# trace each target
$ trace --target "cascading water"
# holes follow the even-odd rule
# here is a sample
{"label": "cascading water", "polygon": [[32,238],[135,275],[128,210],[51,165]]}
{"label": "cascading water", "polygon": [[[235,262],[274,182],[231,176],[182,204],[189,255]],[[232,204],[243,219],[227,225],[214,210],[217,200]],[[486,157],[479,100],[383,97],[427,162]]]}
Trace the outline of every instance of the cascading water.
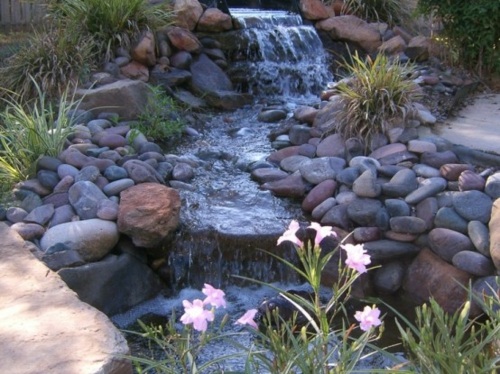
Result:
{"label": "cascading water", "polygon": [[317,95],[333,77],[328,70],[328,61],[322,43],[313,26],[304,24],[300,15],[284,11],[263,11],[251,9],[237,9],[230,9],[235,25],[239,30],[232,32],[235,40],[229,53],[232,59],[228,73],[234,82],[238,84],[241,91],[260,96],[284,98]]}

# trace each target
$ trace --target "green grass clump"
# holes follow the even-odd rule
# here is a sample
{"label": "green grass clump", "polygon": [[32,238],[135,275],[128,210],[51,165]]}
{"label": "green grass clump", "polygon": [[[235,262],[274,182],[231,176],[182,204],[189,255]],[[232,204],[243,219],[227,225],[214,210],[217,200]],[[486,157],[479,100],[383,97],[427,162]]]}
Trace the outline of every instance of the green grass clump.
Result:
{"label": "green grass clump", "polygon": [[413,101],[421,95],[418,86],[410,78],[412,71],[412,65],[393,62],[383,54],[378,54],[375,59],[368,57],[364,61],[357,53],[352,56],[352,63],[345,63],[343,66],[351,78],[339,83],[336,88],[338,94],[341,98],[344,108],[338,112],[335,123],[328,133],[339,133],[345,139],[357,137],[364,142],[365,152],[369,150],[371,140],[375,134],[386,134],[391,128],[402,125],[404,120],[412,108]]}
{"label": "green grass clump", "polygon": [[52,104],[43,92],[41,87],[34,83],[38,93],[38,98],[24,106],[25,99],[19,97],[4,99],[6,107],[0,114],[0,187],[3,192],[11,190],[15,183],[31,178],[35,175],[37,160],[44,155],[57,157],[62,150],[67,137],[71,132],[72,117],[68,114],[79,105],[79,101],[70,101],[66,92],[63,93],[57,105]]}
{"label": "green grass clump", "polygon": [[70,86],[74,86],[78,81],[84,78],[95,65],[94,45],[91,39],[77,36],[54,29],[50,29],[43,31],[35,31],[25,44],[21,45],[18,51],[7,60],[5,65],[0,71],[0,85],[9,91],[16,92],[22,99],[29,100],[37,97],[39,87],[49,97],[58,97]]}
{"label": "green grass clump", "polygon": [[180,116],[181,109],[174,99],[166,94],[160,87],[154,86],[150,86],[152,92],[144,109],[138,118],[138,123],[134,128],[140,131],[147,137],[159,143],[165,144],[173,138],[180,136],[185,125]]}
{"label": "green grass clump", "polygon": [[112,56],[112,49],[118,46],[128,47],[135,36],[145,29],[152,29],[172,23],[174,12],[167,1],[154,6],[143,0],[52,0],[49,4],[49,16],[57,22],[65,26],[69,32],[79,34],[83,33],[90,36],[98,47],[99,54],[109,60]]}

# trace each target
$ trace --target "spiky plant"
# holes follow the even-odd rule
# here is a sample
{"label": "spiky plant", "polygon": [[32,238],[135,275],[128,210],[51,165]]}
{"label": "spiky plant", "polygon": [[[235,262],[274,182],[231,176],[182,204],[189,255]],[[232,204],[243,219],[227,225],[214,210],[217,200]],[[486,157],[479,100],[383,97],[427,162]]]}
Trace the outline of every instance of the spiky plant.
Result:
{"label": "spiky plant", "polygon": [[416,8],[417,1],[413,0],[343,0],[343,12],[356,15],[361,18],[374,22],[387,22],[390,26],[399,25],[409,26],[409,22],[412,18]]}
{"label": "spiky plant", "polygon": [[362,140],[365,145],[365,152],[369,149],[371,140],[375,134],[386,134],[388,130],[401,124],[410,112],[413,103],[420,95],[419,86],[410,79],[414,67],[408,63],[403,64],[390,60],[385,54],[378,54],[375,59],[368,57],[364,60],[356,53],[352,57],[352,63],[345,62],[343,66],[351,78],[342,81],[337,85],[336,90],[342,101],[343,109],[338,111],[335,123],[328,133],[339,133],[345,139],[356,137]]}

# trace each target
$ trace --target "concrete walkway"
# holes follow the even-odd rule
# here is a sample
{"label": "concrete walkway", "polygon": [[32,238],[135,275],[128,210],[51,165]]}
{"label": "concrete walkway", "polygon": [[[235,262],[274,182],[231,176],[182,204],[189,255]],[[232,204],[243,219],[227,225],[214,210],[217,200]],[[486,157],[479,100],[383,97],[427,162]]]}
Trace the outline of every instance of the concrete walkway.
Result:
{"label": "concrete walkway", "polygon": [[438,124],[432,128],[426,128],[422,127],[419,129],[421,137],[432,134],[440,136],[455,144],[463,145],[475,149],[500,154],[500,94],[481,94],[474,97],[473,104],[469,105],[461,110],[456,116],[447,120],[443,124]]}
{"label": "concrete walkway", "polygon": [[0,224],[0,373],[19,374],[123,374],[133,373],[131,364],[119,356],[129,353],[126,340],[104,314],[87,304],[80,301],[75,293],[69,289],[59,276],[50,270],[30,253],[29,248],[21,237],[4,223]]}

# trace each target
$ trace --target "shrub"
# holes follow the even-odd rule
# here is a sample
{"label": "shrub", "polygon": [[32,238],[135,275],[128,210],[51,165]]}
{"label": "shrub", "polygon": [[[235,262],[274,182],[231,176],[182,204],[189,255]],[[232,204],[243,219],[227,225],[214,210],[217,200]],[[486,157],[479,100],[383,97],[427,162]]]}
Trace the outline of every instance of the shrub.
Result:
{"label": "shrub", "polygon": [[383,54],[378,54],[375,59],[368,57],[364,61],[357,53],[352,56],[352,63],[344,63],[343,67],[351,74],[350,78],[340,81],[336,89],[342,100],[343,109],[339,110],[335,123],[329,132],[338,133],[346,139],[353,137],[358,137],[364,142],[365,152],[369,150],[372,137],[376,134],[380,133],[384,134],[393,127],[401,125],[411,109],[413,101],[419,97],[419,88],[410,78],[413,69],[412,65],[393,62]]}
{"label": "shrub", "polygon": [[184,127],[184,123],[179,114],[180,108],[177,104],[174,99],[167,95],[160,87],[154,86],[150,86],[152,93],[143,111],[138,117],[139,123],[134,127],[145,135],[145,136],[161,143],[165,143],[172,138],[180,135]]}
{"label": "shrub", "polygon": [[149,28],[155,29],[160,26],[170,24],[173,18],[173,12],[168,1],[154,6],[143,0],[52,0],[49,4],[49,14],[51,18],[64,25],[70,33],[79,34],[83,33],[90,36],[98,46],[98,52],[106,60],[110,60],[113,47],[120,46],[128,47],[131,41],[141,30]]}
{"label": "shrub", "polygon": [[3,190],[10,190],[14,183],[34,177],[37,160],[44,155],[57,157],[62,150],[65,141],[71,130],[70,126],[72,119],[68,114],[71,109],[75,109],[78,105],[78,101],[68,101],[68,95],[64,91],[57,106],[55,106],[47,99],[40,86],[34,84],[38,93],[38,98],[27,105],[23,105],[24,98],[17,98],[5,99],[6,107],[0,115],[0,184]]}
{"label": "shrub", "polygon": [[447,47],[458,52],[459,60],[465,67],[473,69],[479,73],[500,73],[500,23],[500,2],[487,0],[453,2],[437,0],[419,0],[419,10],[425,14],[433,16],[442,22],[445,40]]}
{"label": "shrub", "polygon": [[[19,50],[6,61],[6,65],[0,70],[0,84],[9,91],[15,92],[26,101],[37,97],[39,88],[49,97],[58,97],[69,86],[74,85],[79,80],[83,79],[94,65],[93,45],[90,39],[78,36],[55,29],[49,29],[42,32],[35,31],[25,44],[21,46]],[[34,86],[35,81],[40,87]]]}
{"label": "shrub", "polygon": [[408,25],[416,6],[414,1],[406,0],[344,0],[343,12],[348,12],[366,20],[374,22],[387,22],[390,26],[399,25],[409,26]]}

